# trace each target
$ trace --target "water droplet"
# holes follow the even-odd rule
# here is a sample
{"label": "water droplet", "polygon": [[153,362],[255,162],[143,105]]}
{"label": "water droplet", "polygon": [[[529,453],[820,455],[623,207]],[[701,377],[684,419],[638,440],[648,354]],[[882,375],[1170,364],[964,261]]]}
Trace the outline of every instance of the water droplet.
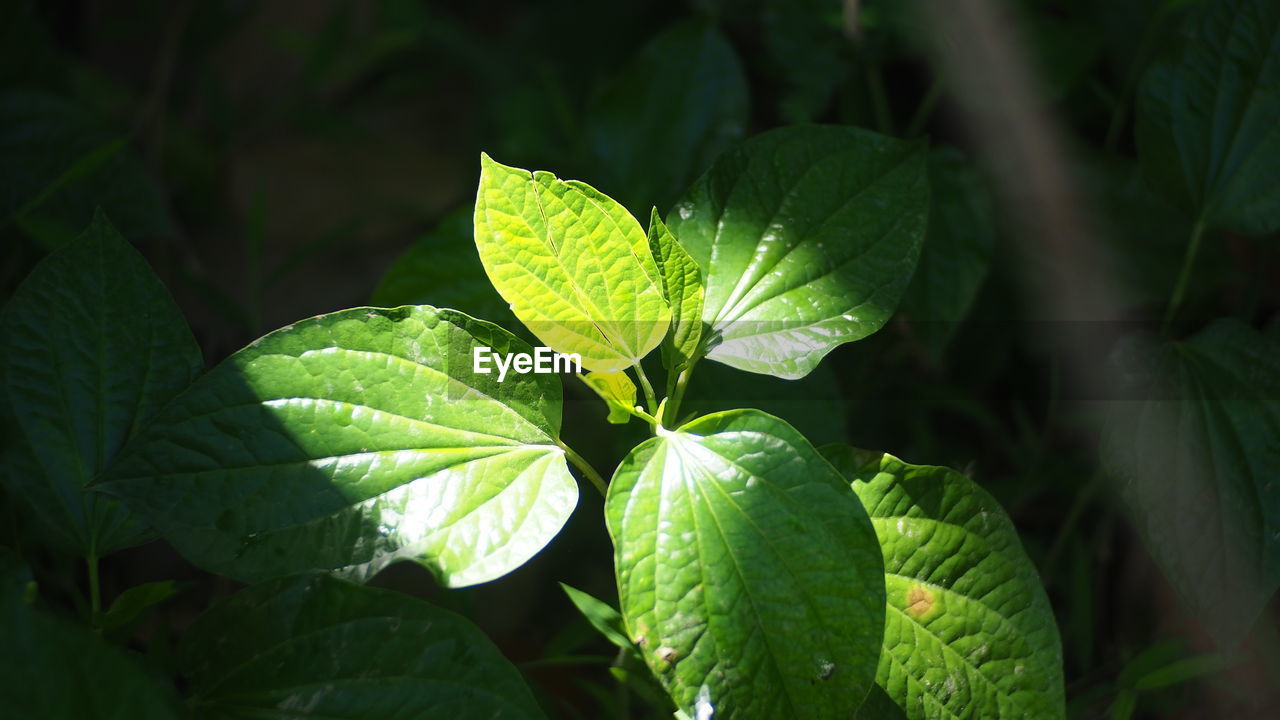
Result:
{"label": "water droplet", "polygon": [[834,663],[829,660],[821,660],[818,665],[818,680],[826,680],[831,677],[835,670],[836,666]]}

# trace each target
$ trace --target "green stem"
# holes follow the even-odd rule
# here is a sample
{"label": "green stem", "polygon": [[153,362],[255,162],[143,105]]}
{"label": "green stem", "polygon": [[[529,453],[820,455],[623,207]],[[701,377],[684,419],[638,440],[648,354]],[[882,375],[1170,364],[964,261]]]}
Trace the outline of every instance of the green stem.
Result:
{"label": "green stem", "polygon": [[647,405],[645,409],[651,415],[657,412],[658,405],[655,393],[651,383],[647,377],[641,364],[638,361],[635,366],[636,374],[644,392]]}
{"label": "green stem", "polygon": [[668,418],[678,418],[679,409],[696,363],[701,359],[700,354],[694,354],[676,378],[675,387],[667,402],[667,407],[664,412],[664,416]]}
{"label": "green stem", "polygon": [[607,486],[601,475],[583,458],[561,441],[557,440],[557,445],[564,451],[569,462],[575,466],[596,488],[600,493],[602,497],[606,495],[607,491]]}
{"label": "green stem", "polygon": [[99,580],[99,562],[95,551],[91,551],[86,557],[86,561],[88,572],[88,578],[90,597],[91,623],[96,626],[101,609],[100,583]]}
{"label": "green stem", "polygon": [[881,70],[878,64],[868,64],[866,78],[871,96],[873,111],[878,131],[887,135],[893,134],[893,126],[890,108]]}
{"label": "green stem", "polygon": [[943,87],[941,76],[935,77],[921,101],[902,136],[908,138],[916,137],[923,131],[941,98]]}
{"label": "green stem", "polygon": [[1199,220],[1193,227],[1179,274],[1170,299],[1162,325],[1162,331],[1167,333],[1170,328],[1185,295],[1191,272],[1195,262],[1206,226],[1204,220]]}

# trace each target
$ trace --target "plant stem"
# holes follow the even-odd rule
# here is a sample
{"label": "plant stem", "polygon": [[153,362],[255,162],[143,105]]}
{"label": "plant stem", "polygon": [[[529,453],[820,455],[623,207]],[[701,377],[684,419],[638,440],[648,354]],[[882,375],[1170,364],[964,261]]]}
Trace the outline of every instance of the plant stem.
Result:
{"label": "plant stem", "polygon": [[1170,299],[1162,325],[1162,332],[1167,333],[1184,298],[1192,268],[1198,253],[1202,238],[1206,228],[1205,221],[1202,219],[1197,221],[1192,230],[1179,274]]}
{"label": "plant stem", "polygon": [[564,451],[569,462],[575,466],[596,488],[600,493],[602,497],[606,495],[607,491],[607,485],[600,474],[583,458],[562,442],[557,440],[558,446]]}
{"label": "plant stem", "polygon": [[664,413],[666,418],[679,418],[678,414],[683,397],[690,380],[695,365],[701,358],[701,354],[695,354],[689,360],[676,379],[674,391],[669,397],[667,407]]}
{"label": "plant stem", "polygon": [[932,115],[941,97],[943,88],[942,78],[939,76],[934,78],[903,133],[903,137],[910,138],[918,136],[924,129]]}
{"label": "plant stem", "polygon": [[90,598],[91,623],[96,626],[101,609],[100,585],[99,580],[99,565],[98,558],[95,551],[91,551],[86,557]]}
{"label": "plant stem", "polygon": [[871,97],[873,110],[878,132],[889,135],[893,134],[893,123],[888,99],[884,84],[880,66],[876,64],[869,64],[866,71],[866,79]]}
{"label": "plant stem", "polygon": [[645,373],[641,363],[637,362],[635,366],[636,374],[644,392],[647,405],[645,410],[651,415],[657,412],[658,404],[655,393],[651,384]]}

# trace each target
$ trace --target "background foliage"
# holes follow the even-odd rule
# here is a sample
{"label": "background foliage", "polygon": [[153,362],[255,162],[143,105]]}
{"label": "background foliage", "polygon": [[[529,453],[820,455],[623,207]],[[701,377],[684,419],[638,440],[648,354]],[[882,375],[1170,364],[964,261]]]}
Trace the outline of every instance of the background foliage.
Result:
{"label": "background foliage", "polygon": [[[1280,195],[1280,10],[1266,0],[1018,0],[999,4],[1035,109],[1064,152],[1046,163],[1011,167],[984,137],[983,121],[1016,145],[1019,115],[984,116],[974,105],[1002,108],[999,73],[968,81],[944,60],[985,44],[950,36],[910,3],[748,0],[569,2],[4,1],[0,6],[0,257],[0,296],[7,301],[38,261],[80,234],[100,209],[139,252],[76,260],[123,268],[149,262],[179,306],[149,287],[83,287],[94,308],[148,302],[154,313],[117,321],[125,338],[168,360],[138,396],[99,399],[122,417],[118,438],[44,437],[45,458],[26,453],[15,417],[42,402],[11,391],[4,399],[3,622],[16,647],[3,674],[23,658],[114,670],[92,707],[109,706],[155,676],[184,677],[197,697],[256,692],[251,677],[215,678],[200,666],[209,615],[254,605],[266,617],[317,623],[303,597],[310,591],[345,609],[351,626],[388,615],[435,618],[418,597],[475,621],[530,681],[532,699],[509,676],[460,679],[502,689],[512,713],[535,702],[557,717],[600,717],[627,701],[638,718],[655,688],[593,630],[608,614],[556,589],[556,580],[605,598],[616,597],[601,499],[587,492],[556,543],[515,572],[487,585],[446,591],[424,567],[399,563],[373,575],[367,590],[304,577],[259,602],[232,594],[240,585],[193,567],[161,541],[111,553],[148,534],[121,521],[106,496],[78,505],[76,489],[37,482],[50,465],[76,458],[81,486],[139,424],[195,375],[271,329],[344,307],[431,302],[521,330],[483,276],[470,233],[479,154],[589,182],[644,219],[652,205],[665,215],[722,152],[763,131],[809,120],[872,129],[912,144],[927,136],[931,194],[929,224],[915,276],[890,324],[861,342],[838,347],[812,375],[791,382],[704,364],[685,404],[692,411],[754,406],[788,419],[815,444],[839,441],[963,472],[1006,508],[1050,598],[1062,635],[1070,717],[1261,718],[1278,709],[1280,508],[1280,351]],[[1056,219],[1009,188],[1035,186],[1045,166],[1066,179],[1087,273],[1055,280],[1053,235],[1027,229]],[[589,390],[566,384],[565,441],[604,467],[643,439],[642,423],[610,428]],[[94,342],[48,316],[7,317],[5,371],[14,363],[48,368],[59,350],[94,353]],[[1066,316],[1043,311],[1036,289],[1110,299],[1105,310]],[[92,637],[84,552],[101,556],[99,638]],[[410,666],[430,653],[371,640],[369,645]],[[91,682],[71,676],[37,679],[50,698]],[[274,638],[247,633],[226,654],[267,652]],[[137,717],[171,717],[173,698],[162,696]],[[39,614],[16,600],[38,586]],[[49,293],[71,289],[47,266]],[[1221,546],[1196,542],[1204,531],[1224,536]],[[33,627],[59,642],[37,647]],[[194,340],[170,320],[185,315]]]}

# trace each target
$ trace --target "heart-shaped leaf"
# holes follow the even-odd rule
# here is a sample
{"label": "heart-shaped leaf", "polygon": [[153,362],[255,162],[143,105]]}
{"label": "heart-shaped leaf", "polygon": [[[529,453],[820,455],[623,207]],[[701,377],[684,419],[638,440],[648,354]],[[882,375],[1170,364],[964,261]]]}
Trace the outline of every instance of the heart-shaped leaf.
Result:
{"label": "heart-shaped leaf", "polygon": [[1264,335],[1236,320],[1220,320],[1185,341],[1163,345],[1149,338],[1131,337],[1115,355],[1120,373],[1136,382],[1141,395],[1113,402],[1104,433],[1104,452],[1111,469],[1124,481],[1120,488],[1138,531],[1188,607],[1222,645],[1233,645],[1247,632],[1280,582],[1280,443],[1280,339]]}
{"label": "heart-shaped leaf", "polygon": [[546,720],[519,673],[480,630],[463,618],[401,593],[358,586],[326,576],[304,575],[253,586],[215,605],[192,625],[179,648],[180,665],[191,686],[189,704],[208,717],[276,719],[314,717],[347,720],[490,718],[494,720]]}
{"label": "heart-shaped leaf", "polygon": [[709,172],[696,182],[668,218],[669,228],[703,271],[706,285],[703,319],[712,329],[703,341],[708,357],[743,370],[791,379],[806,376],[834,347],[872,334],[888,320],[911,279],[926,229],[929,197],[923,144],[900,141],[856,128],[827,126],[795,126],[767,132],[722,155]]}
{"label": "heart-shaped leaf", "polygon": [[663,340],[672,316],[660,288],[659,275],[642,227],[623,207],[584,183],[560,180],[547,171],[531,172],[498,164],[484,154],[475,214],[475,239],[482,263],[494,287],[511,305],[512,311],[540,340],[558,352],[579,354],[584,368],[611,373],[631,367]]}
{"label": "heart-shaped leaf", "polygon": [[151,531],[112,499],[83,489],[112,463],[122,446],[167,402],[199,374],[204,361],[178,307],[144,260],[100,214],[78,239],[47,256],[23,282],[8,305],[0,322],[8,396],[26,443],[8,473],[11,493],[29,507],[48,540],[69,553],[101,556],[147,539]]}
{"label": "heart-shaped leaf", "polygon": [[485,347],[501,354],[530,352],[530,347],[504,330],[455,311],[420,305],[392,309],[358,308],[315,317],[266,335],[218,366],[170,404],[120,461],[105,489],[120,494],[189,559],[207,569],[251,581],[308,569],[345,569],[359,576],[400,558],[413,558],[428,566],[445,585],[460,586],[492,580],[523,564],[557,533],[576,504],[577,490],[558,442],[562,393],[558,377],[544,374],[481,374],[473,372],[473,348]]}
{"label": "heart-shaped leaf", "polygon": [[615,550],[621,608],[629,636],[679,706],[693,717],[742,718],[849,718],[872,686],[884,620],[883,568],[874,533],[860,504],[841,477],[800,434],[783,421],[758,411],[739,410],[707,416],[641,444],[622,461],[609,487],[605,513]]}
{"label": "heart-shaped leaf", "polygon": [[1197,221],[1251,235],[1267,235],[1280,227],[1280,124],[1280,5],[1272,0],[1218,0],[1203,4],[1187,23],[1193,33],[1177,62],[1154,65],[1144,78],[1137,100],[1136,132],[1140,158],[1150,179],[1178,206],[1189,209]]}
{"label": "heart-shaped leaf", "polygon": [[1061,644],[1055,620],[1036,570],[1023,550],[1010,520],[991,495],[963,475],[945,467],[909,465],[890,455],[857,451],[842,445],[825,446],[821,451],[849,479],[871,518],[883,552],[888,603],[883,648],[876,682],[911,720],[939,718],[1065,718]]}

